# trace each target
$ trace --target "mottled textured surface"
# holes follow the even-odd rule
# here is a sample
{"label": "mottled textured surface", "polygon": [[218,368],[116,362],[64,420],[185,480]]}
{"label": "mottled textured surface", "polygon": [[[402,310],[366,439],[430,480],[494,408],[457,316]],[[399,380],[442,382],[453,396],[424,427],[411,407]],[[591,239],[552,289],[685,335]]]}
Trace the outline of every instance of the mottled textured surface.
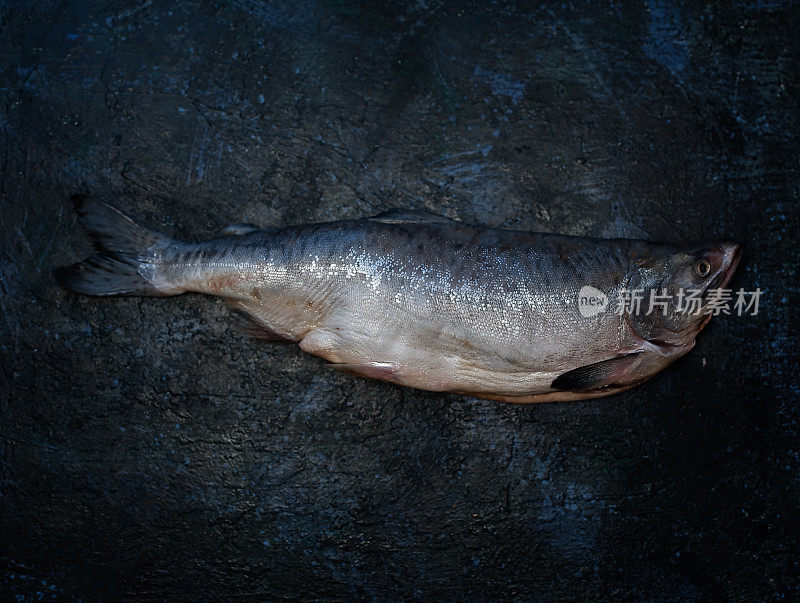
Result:
{"label": "mottled textured surface", "polygon": [[[714,7],[681,2],[566,4],[419,2],[390,4],[338,1],[269,3],[246,0],[228,3],[6,3],[0,9],[0,355],[0,525],[1,589],[19,595],[203,595],[250,594],[382,597],[609,596],[708,598],[799,596],[800,455],[796,330],[799,158],[798,6],[791,2],[740,2]],[[645,385],[606,400],[520,407],[400,388],[323,370],[322,362],[289,346],[253,342],[237,334],[222,303],[206,298],[92,300],[60,293],[48,271],[88,251],[65,199],[79,189],[110,200],[154,227],[187,239],[205,238],[230,222],[249,221],[268,226],[362,216],[397,206],[427,209],[479,224],[585,235],[645,237],[668,241],[735,239],[746,255],[731,286],[764,290],[758,317],[719,317],[703,332],[694,351]]]}

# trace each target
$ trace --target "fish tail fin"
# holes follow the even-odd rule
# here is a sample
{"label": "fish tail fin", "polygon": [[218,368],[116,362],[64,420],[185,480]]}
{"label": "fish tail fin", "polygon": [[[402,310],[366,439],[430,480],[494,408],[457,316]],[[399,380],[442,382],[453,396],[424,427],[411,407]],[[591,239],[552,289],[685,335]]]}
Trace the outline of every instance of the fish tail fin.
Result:
{"label": "fish tail fin", "polygon": [[112,206],[84,195],[72,195],[71,201],[83,227],[92,239],[96,254],[80,262],[53,270],[54,277],[62,288],[80,294],[96,296],[132,295],[147,296],[158,296],[173,295],[183,292],[183,288],[177,288],[163,282],[164,278],[158,278],[153,261],[161,249],[171,242],[171,238],[142,226]]}

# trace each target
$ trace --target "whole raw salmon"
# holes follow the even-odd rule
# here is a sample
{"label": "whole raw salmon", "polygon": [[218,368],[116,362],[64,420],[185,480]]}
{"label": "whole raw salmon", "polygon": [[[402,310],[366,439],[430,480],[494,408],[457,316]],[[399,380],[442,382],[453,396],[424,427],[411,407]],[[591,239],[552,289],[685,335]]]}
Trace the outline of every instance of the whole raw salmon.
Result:
{"label": "whole raw salmon", "polygon": [[[140,226],[110,205],[77,195],[72,199],[83,226],[93,239],[97,253],[86,260],[54,271],[63,288],[82,294],[166,296],[195,291],[220,297],[242,317],[244,331],[263,339],[299,342],[302,350],[325,358],[335,369],[425,390],[454,392],[510,402],[533,402],[600,397],[637,385],[691,350],[710,313],[684,311],[684,290],[700,291],[701,309],[709,290],[726,286],[739,260],[739,246],[733,243],[708,244],[685,249],[638,240],[585,238],[475,227],[425,212],[395,210],[368,218],[263,230],[248,224],[232,225],[211,240],[197,243],[182,242]],[[657,311],[646,312],[651,293],[659,295]],[[632,291],[641,291],[642,308],[630,303]]]}

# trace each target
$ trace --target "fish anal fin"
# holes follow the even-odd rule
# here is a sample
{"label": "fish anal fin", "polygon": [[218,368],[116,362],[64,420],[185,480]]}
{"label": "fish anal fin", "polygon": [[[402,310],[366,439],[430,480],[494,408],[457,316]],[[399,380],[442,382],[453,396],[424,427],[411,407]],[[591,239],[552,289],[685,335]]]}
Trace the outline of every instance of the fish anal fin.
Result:
{"label": "fish anal fin", "polygon": [[249,336],[263,341],[284,342],[293,342],[297,340],[277,332],[273,329],[256,318],[240,310],[232,309],[234,317],[234,324],[238,330]]}
{"label": "fish anal fin", "polygon": [[336,370],[357,376],[386,381],[392,381],[397,372],[398,368],[395,364],[383,362],[367,362],[365,363],[330,363],[327,366]]}
{"label": "fish anal fin", "polygon": [[393,224],[434,223],[452,223],[454,221],[444,216],[425,211],[398,208],[394,208],[367,219],[371,221]]}
{"label": "fish anal fin", "polygon": [[562,374],[553,381],[551,387],[556,390],[583,393],[607,387],[623,385],[632,381],[636,378],[635,370],[642,359],[640,353],[633,353],[576,368]]}
{"label": "fish anal fin", "polygon": [[240,236],[250,234],[263,230],[259,227],[250,223],[237,223],[226,226],[215,235],[218,237]]}

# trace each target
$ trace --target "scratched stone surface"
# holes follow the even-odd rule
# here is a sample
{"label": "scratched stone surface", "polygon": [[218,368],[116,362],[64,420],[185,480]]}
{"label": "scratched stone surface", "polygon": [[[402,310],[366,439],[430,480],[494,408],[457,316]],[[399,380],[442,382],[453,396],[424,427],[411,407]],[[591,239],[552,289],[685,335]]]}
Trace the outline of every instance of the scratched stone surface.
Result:
{"label": "scratched stone surface", "polygon": [[[715,599],[800,597],[800,422],[797,342],[800,49],[797,3],[761,0],[706,4],[678,1],[567,3],[416,1],[172,2],[0,2],[0,394],[0,591],[25,598],[118,596],[394,598],[600,597]],[[152,227],[186,239],[201,239],[234,221],[272,226],[364,216],[398,206],[425,209],[479,224],[581,235],[634,237],[673,241],[731,238],[743,243],[745,257],[732,286],[763,291],[758,316],[719,316],[702,334],[694,351],[641,387],[600,401],[517,406],[406,389],[338,374],[292,346],[251,342],[237,332],[221,301],[192,295],[165,299],[86,299],[58,291],[49,271],[86,255],[88,244],[66,202],[77,191],[105,198]]]}

